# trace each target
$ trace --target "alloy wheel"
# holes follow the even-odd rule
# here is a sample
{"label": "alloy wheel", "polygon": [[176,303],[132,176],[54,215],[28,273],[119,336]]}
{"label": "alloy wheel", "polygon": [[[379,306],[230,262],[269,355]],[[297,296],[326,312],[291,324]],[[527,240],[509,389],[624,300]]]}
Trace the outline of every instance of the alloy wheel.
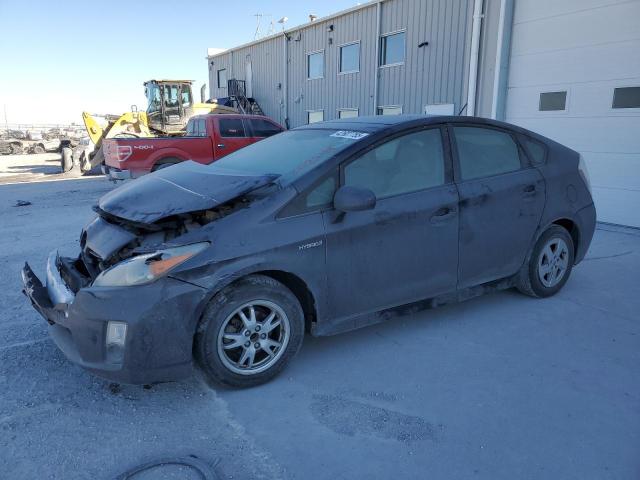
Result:
{"label": "alloy wheel", "polygon": [[563,278],[567,272],[569,259],[569,250],[565,241],[561,238],[556,237],[548,240],[541,252],[538,259],[538,276],[541,283],[547,288],[551,288],[557,285]]}
{"label": "alloy wheel", "polygon": [[224,321],[219,331],[217,341],[217,353],[223,364],[232,372],[242,375],[252,375],[265,371],[277,362],[284,352],[288,344],[291,330],[289,320],[283,309],[274,303],[266,300],[255,300],[244,304],[232,312]]}

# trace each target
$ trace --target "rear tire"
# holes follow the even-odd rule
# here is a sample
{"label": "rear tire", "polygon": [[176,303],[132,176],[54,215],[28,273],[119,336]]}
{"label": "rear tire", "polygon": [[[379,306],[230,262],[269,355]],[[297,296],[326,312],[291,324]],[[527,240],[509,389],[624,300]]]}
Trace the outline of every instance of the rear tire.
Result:
{"label": "rear tire", "polygon": [[152,168],[152,172],[172,166],[179,162],[179,160],[175,158],[166,158],[158,161]]}
{"label": "rear tire", "polygon": [[529,253],[522,268],[518,275],[517,282],[517,288],[524,294],[535,297],[543,298],[555,295],[566,283],[571,273],[574,262],[574,244],[571,236],[565,228],[554,224],[540,236]]}
{"label": "rear tire", "polygon": [[304,315],[299,302],[293,293],[278,281],[262,275],[251,275],[225,288],[212,299],[204,313],[197,330],[195,341],[195,357],[208,377],[215,381],[231,386],[245,388],[265,383],[277,375],[298,352],[302,344],[304,333]]}

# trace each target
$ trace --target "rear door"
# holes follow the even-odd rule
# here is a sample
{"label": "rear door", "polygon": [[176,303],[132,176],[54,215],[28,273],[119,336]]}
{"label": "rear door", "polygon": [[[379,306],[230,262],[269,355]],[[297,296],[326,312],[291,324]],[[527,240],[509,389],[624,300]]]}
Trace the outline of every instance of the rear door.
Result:
{"label": "rear door", "polygon": [[334,210],[325,211],[328,288],[331,316],[339,322],[349,324],[349,320],[363,314],[405,304],[455,290],[457,277],[458,237],[457,190],[452,181],[448,155],[442,140],[443,131],[439,128],[429,128],[402,135],[381,143],[344,165],[341,170],[341,184],[368,188],[375,193],[377,200],[375,209],[343,214]]}
{"label": "rear door", "polygon": [[250,144],[253,143],[247,126],[242,118],[234,117],[226,117],[222,115],[215,119],[216,129],[216,137],[214,141],[215,158],[218,159]]}
{"label": "rear door", "polygon": [[207,164],[213,161],[212,145],[207,132],[205,118],[191,118],[187,124],[185,136],[180,138],[181,142],[184,138],[184,142],[181,146],[189,155],[190,159],[200,163]]}
{"label": "rear door", "polygon": [[480,284],[515,274],[523,263],[542,215],[545,202],[545,182],[540,172],[529,164],[514,137],[509,131],[495,128],[475,125],[451,125],[450,130],[453,143],[455,175],[460,197],[460,232],[458,286],[462,288]]}

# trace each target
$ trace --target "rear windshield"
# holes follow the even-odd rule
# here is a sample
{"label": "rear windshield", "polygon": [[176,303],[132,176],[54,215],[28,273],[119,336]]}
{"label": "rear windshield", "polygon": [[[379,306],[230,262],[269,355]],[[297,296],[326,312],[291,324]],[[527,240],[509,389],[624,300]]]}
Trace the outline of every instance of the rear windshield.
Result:
{"label": "rear windshield", "polygon": [[275,174],[281,176],[281,181],[289,182],[294,180],[366,136],[366,133],[350,131],[328,130],[305,130],[286,131],[238,150],[211,164],[210,168],[260,175],[265,174]]}

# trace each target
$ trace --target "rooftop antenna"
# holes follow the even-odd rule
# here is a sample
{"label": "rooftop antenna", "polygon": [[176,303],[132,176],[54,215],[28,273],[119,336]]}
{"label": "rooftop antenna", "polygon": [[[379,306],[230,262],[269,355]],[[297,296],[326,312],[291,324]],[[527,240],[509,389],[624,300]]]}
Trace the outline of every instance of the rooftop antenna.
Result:
{"label": "rooftop antenna", "polygon": [[260,35],[261,22],[263,15],[264,14],[259,13],[253,14],[256,18],[256,29],[254,35],[254,40],[258,39]]}
{"label": "rooftop antenna", "polygon": [[256,29],[254,35],[254,40],[256,40],[261,37],[262,37],[261,26],[263,16],[264,17],[271,17],[271,15],[267,14],[259,13],[255,13],[257,14],[252,15],[256,17]]}

